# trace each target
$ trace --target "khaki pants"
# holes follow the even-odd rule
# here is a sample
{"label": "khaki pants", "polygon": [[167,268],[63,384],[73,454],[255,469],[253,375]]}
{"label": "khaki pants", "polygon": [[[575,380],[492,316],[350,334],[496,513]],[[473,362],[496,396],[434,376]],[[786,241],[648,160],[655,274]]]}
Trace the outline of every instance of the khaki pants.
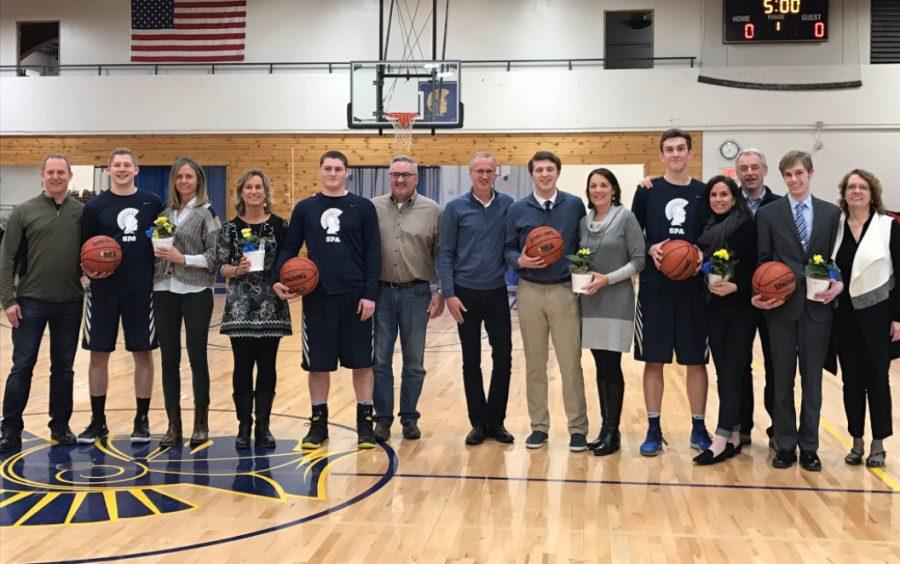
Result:
{"label": "khaki pants", "polygon": [[549,433],[550,421],[548,406],[548,335],[552,340],[561,375],[565,410],[567,416],[569,433],[587,434],[588,425],[581,358],[581,322],[577,295],[573,293],[568,282],[543,286],[520,279],[517,298],[518,315],[526,362],[526,389],[528,408],[532,429]]}

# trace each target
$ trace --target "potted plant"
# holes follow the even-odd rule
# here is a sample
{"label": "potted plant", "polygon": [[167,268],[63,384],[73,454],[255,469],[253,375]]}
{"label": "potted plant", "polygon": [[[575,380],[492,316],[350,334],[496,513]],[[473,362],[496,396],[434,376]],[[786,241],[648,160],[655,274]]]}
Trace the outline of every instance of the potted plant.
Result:
{"label": "potted plant", "polygon": [[153,223],[153,227],[147,230],[147,236],[151,238],[151,241],[154,248],[171,248],[173,245],[173,239],[175,230],[175,226],[164,216],[159,216]]}
{"label": "potted plant", "polygon": [[810,258],[805,267],[806,288],[807,292],[807,299],[816,300],[815,295],[820,292],[825,291],[829,288],[831,279],[837,279],[837,270],[832,260],[823,258],[821,254],[815,254]]}
{"label": "potted plant", "polygon": [[576,293],[584,293],[584,287],[592,281],[591,268],[592,251],[588,248],[581,248],[573,255],[567,255],[566,257],[570,262],[569,268],[572,273],[572,290]]}
{"label": "potted plant", "polygon": [[707,274],[709,284],[716,284],[722,281],[728,281],[733,278],[734,268],[738,261],[736,255],[732,252],[725,248],[720,248],[711,255],[710,260],[703,264],[702,270]]}
{"label": "potted plant", "polygon": [[239,242],[242,246],[242,254],[249,259],[250,263],[249,272],[261,271],[264,267],[266,238],[254,235],[249,227],[246,227],[241,230],[241,237]]}

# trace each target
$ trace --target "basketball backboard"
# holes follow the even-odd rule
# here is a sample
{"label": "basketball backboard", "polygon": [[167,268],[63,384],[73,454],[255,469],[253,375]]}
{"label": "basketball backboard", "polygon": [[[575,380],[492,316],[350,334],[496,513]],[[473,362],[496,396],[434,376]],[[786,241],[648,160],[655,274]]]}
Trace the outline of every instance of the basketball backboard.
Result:
{"label": "basketball backboard", "polygon": [[351,95],[348,107],[348,127],[356,129],[390,129],[392,125],[387,114],[401,112],[416,112],[417,116],[413,128],[421,129],[462,128],[463,110],[461,100],[461,61],[409,61],[351,61]]}

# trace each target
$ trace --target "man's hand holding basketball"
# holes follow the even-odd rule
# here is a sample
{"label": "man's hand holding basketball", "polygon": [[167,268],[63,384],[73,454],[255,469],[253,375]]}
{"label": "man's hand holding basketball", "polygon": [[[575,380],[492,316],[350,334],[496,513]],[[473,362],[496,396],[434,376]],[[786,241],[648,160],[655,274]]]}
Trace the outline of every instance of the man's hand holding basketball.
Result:
{"label": "man's hand holding basketball", "polygon": [[107,272],[103,273],[86,269],[82,262],[81,267],[84,273],[87,277],[91,279],[98,280],[106,278],[110,276],[114,271]]}
{"label": "man's hand holding basketball", "polygon": [[760,309],[767,310],[774,309],[784,304],[786,300],[775,298],[768,300],[764,299],[761,295],[758,294],[753,296],[751,300],[751,304]]}
{"label": "man's hand holding basketball", "polygon": [[295,297],[297,296],[289,290],[287,286],[280,282],[277,282],[272,285],[273,290],[280,299],[284,300],[288,300]]}
{"label": "man's hand holding basketball", "polygon": [[361,321],[365,321],[371,318],[375,311],[375,303],[374,301],[363,298],[359,300],[357,312],[360,316]]}
{"label": "man's hand holding basketball", "polygon": [[546,261],[542,258],[538,257],[530,257],[523,251],[520,255],[517,262],[520,268],[525,269],[538,269],[545,268],[547,265]]}
{"label": "man's hand holding basketball", "polygon": [[648,251],[649,256],[651,257],[657,269],[661,268],[660,267],[660,262],[662,258],[662,251],[661,246],[670,240],[668,238],[664,240],[651,246]]}
{"label": "man's hand holding basketball", "polygon": [[458,324],[462,324],[464,322],[462,313],[467,311],[467,310],[459,298],[455,296],[445,298],[446,307],[450,314]]}

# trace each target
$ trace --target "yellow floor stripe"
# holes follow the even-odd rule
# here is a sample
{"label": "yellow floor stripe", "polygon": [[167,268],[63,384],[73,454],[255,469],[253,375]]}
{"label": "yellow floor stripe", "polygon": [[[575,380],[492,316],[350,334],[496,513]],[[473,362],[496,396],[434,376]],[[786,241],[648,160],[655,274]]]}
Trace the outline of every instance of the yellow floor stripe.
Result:
{"label": "yellow floor stripe", "polygon": [[33,493],[31,492],[21,492],[0,502],[0,508],[7,507],[5,506],[11,505],[27,497]]}
{"label": "yellow floor stripe", "polygon": [[117,504],[115,496],[116,492],[114,491],[104,491],[103,495],[107,510],[110,521],[118,521],[119,519]]}
{"label": "yellow floor stripe", "polygon": [[155,505],[146,495],[142,490],[138,489],[129,490],[129,492],[152,512],[156,515],[160,515],[161,512]]}
{"label": "yellow floor stripe", "polygon": [[74,497],[72,503],[65,519],[64,524],[70,524],[76,513],[80,507],[87,495],[87,492],[77,492]]}
{"label": "yellow floor stripe", "polygon": [[[820,425],[826,432],[834,438],[848,450],[852,447],[852,442],[837,428],[823,418],[820,418]],[[882,468],[866,468],[889,488],[894,491],[900,491],[900,482],[893,476]],[[754,359],[752,363],[753,369],[761,375],[765,375],[765,368],[759,362]]]}
{"label": "yellow floor stripe", "polygon": [[44,494],[43,498],[25,513],[13,526],[17,527],[25,523],[34,515],[60,495],[60,493],[50,493]]}
{"label": "yellow floor stripe", "polygon": [[197,446],[197,447],[190,451],[191,455],[195,454],[208,448],[213,445],[213,440],[209,440],[205,442]]}

